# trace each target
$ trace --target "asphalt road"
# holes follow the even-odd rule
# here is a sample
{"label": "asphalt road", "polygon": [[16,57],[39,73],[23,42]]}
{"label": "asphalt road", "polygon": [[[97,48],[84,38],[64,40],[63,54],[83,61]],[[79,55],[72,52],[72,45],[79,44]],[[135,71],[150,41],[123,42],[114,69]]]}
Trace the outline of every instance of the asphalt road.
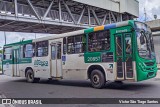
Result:
{"label": "asphalt road", "polygon": [[[0,94],[1,96],[5,96],[7,98],[160,98],[160,79],[153,79],[137,83],[124,83],[122,87],[118,88],[115,88],[113,84],[107,84],[105,88],[103,89],[96,89],[92,88],[90,82],[88,81],[75,81],[65,80],[48,82],[47,80],[41,80],[40,83],[27,83],[24,78],[14,77],[15,78],[4,76],[5,75],[0,75]],[[73,105],[67,104],[69,105],[62,105],[59,104],[55,105],[14,105],[17,107],[116,107],[114,106],[123,107],[127,107],[129,106],[134,107],[138,105],[101,105],[85,104],[81,105],[75,104],[77,105]],[[151,105],[139,105],[142,106],[147,107],[151,107]],[[152,105],[155,107],[160,107],[160,105]]]}

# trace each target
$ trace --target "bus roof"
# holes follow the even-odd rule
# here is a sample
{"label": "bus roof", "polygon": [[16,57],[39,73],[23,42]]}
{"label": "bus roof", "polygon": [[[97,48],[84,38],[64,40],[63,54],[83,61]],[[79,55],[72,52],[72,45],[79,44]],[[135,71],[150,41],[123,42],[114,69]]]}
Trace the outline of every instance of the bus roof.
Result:
{"label": "bus roof", "polygon": [[132,24],[133,26],[134,20],[127,20],[129,21],[125,21],[111,24],[104,25],[90,28],[76,31],[70,32],[59,34],[57,34],[53,36],[51,36],[40,38],[35,39],[31,40],[22,41],[14,43],[4,45],[4,47],[12,46],[22,44],[32,43],[33,42],[31,41],[36,42],[44,40],[48,40],[61,38],[66,37],[77,35],[84,34],[85,32],[85,34],[98,31],[104,30],[113,29],[117,27],[120,27],[130,25]]}

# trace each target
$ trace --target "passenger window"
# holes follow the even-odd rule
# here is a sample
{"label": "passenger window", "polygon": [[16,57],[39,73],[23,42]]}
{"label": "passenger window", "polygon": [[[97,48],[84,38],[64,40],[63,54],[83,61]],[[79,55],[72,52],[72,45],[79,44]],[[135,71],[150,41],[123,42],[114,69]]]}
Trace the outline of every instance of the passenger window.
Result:
{"label": "passenger window", "polygon": [[66,54],[67,50],[67,47],[66,38],[63,38],[63,54]]}
{"label": "passenger window", "polygon": [[12,59],[12,48],[4,48],[4,60],[7,60]]}
{"label": "passenger window", "polygon": [[110,33],[108,29],[107,31],[103,31],[95,32],[88,34],[88,40],[89,38],[88,43],[88,51],[93,52],[101,51],[105,50],[109,50],[110,48]]}
{"label": "passenger window", "polygon": [[40,41],[42,42],[37,42],[36,45],[36,56],[39,57],[48,56],[48,41]]}
{"label": "passenger window", "polygon": [[34,55],[35,51],[35,44],[34,43],[32,44],[28,44],[24,45],[23,52],[24,50],[24,58],[29,58],[34,57],[35,53]]}
{"label": "passenger window", "polygon": [[84,52],[84,50],[85,46],[84,48],[85,42],[83,40],[83,35],[75,35],[77,36],[68,37],[67,40],[67,53],[70,54],[75,54]]}

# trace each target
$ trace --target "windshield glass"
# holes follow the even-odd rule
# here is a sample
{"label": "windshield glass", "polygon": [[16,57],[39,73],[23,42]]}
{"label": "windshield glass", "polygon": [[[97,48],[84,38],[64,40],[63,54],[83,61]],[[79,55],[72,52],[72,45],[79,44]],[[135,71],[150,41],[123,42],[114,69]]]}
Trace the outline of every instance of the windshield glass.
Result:
{"label": "windshield glass", "polygon": [[154,47],[152,34],[150,29],[147,25],[142,23],[138,23],[137,26],[136,30],[137,36],[137,40],[138,50],[140,57],[147,59],[154,59],[155,57]]}

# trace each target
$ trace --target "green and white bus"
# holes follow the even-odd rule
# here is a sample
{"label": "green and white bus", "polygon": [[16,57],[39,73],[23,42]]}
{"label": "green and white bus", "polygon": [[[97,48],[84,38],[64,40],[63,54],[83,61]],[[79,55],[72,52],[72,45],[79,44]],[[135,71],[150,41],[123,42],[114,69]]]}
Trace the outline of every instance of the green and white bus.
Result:
{"label": "green and white bus", "polygon": [[52,36],[19,42],[5,45],[4,47],[3,64],[3,71],[5,75],[17,77],[26,77],[28,82],[33,82],[38,81],[42,78],[55,79],[60,79],[81,80],[90,79],[91,83],[94,88],[102,88],[107,81],[123,82],[121,81],[136,82],[146,80],[155,77],[157,72],[157,67],[154,48],[153,39],[151,31],[149,27],[144,23],[132,20],[122,22],[101,26],[62,34],[59,34]]}

